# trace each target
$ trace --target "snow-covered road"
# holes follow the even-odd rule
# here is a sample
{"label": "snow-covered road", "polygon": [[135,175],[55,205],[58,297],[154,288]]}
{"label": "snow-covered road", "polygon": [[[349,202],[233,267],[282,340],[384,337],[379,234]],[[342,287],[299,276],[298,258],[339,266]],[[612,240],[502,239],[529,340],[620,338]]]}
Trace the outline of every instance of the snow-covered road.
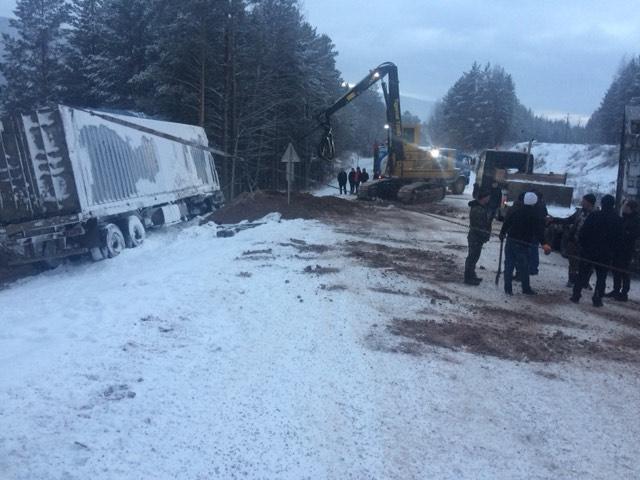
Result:
{"label": "snow-covered road", "polygon": [[[379,344],[395,341],[385,328],[395,317],[412,318],[429,308],[445,313],[458,311],[457,305],[441,305],[418,293],[422,283],[367,266],[357,257],[346,255],[347,241],[376,239],[384,244],[434,248],[433,240],[464,245],[464,233],[419,214],[403,212],[414,223],[406,228],[363,226],[346,230],[314,221],[271,221],[228,239],[217,238],[214,225],[156,232],[141,249],[127,251],[112,261],[66,266],[48,273],[18,281],[0,293],[0,478],[5,479],[354,479],[557,479],[639,478],[640,382],[637,366],[599,362],[587,368],[584,363],[520,363],[437,348],[406,354]],[[499,304],[505,301],[491,284],[471,294]],[[562,270],[547,264],[554,274],[544,288],[561,288]],[[496,257],[492,248],[481,262],[489,270]],[[507,308],[531,308],[517,296]],[[460,262],[464,252],[454,252]]]}

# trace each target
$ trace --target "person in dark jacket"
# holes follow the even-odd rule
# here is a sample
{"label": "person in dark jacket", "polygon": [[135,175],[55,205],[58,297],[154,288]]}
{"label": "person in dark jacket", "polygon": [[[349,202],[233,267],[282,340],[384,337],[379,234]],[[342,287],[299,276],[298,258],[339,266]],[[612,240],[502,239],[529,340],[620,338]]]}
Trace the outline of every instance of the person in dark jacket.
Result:
{"label": "person in dark jacket", "polygon": [[531,245],[535,242],[544,245],[544,250],[547,255],[551,253],[551,247],[545,243],[544,232],[544,224],[539,220],[539,216],[535,206],[538,201],[537,195],[531,191],[524,194],[522,206],[514,209],[506,218],[500,233],[500,240],[507,239],[505,250],[504,290],[507,295],[513,295],[513,290],[512,286],[514,269],[518,270],[522,284],[522,290],[524,295],[534,295],[537,293],[531,289],[529,273],[529,261]]}
{"label": "person in dark jacket", "polygon": [[354,194],[355,190],[356,172],[354,168],[351,168],[351,169],[348,175],[348,180],[350,187],[350,194]]}
{"label": "person in dark jacket", "polygon": [[355,187],[355,193],[357,194],[359,190],[359,188],[362,178],[362,173],[360,167],[357,167],[354,179]]}
{"label": "person in dark jacket", "polygon": [[[578,239],[585,221],[592,212],[595,211],[596,201],[595,195],[590,193],[584,196],[582,200],[581,208],[577,209],[575,213],[569,217],[563,219],[553,218],[552,223],[566,227],[563,236],[566,235],[565,244],[565,253],[568,258],[569,265],[568,268],[568,278],[567,287],[573,288],[578,277],[579,261],[579,244]],[[582,288],[588,288],[585,284]]]}
{"label": "person in dark jacket", "polygon": [[488,208],[488,204],[490,199],[490,191],[482,189],[478,193],[477,199],[469,202],[470,209],[470,227],[468,235],[468,254],[465,264],[464,283],[470,285],[476,286],[480,284],[482,280],[476,274],[475,267],[481,255],[483,245],[489,241],[491,233],[491,221]]}
{"label": "person in dark jacket", "polygon": [[619,246],[614,254],[613,270],[614,282],[613,290],[605,296],[624,302],[628,301],[628,294],[630,290],[630,270],[637,243],[640,238],[640,206],[636,200],[630,200],[625,203],[622,213],[622,238]]}
{"label": "person in dark jacket", "polygon": [[579,236],[580,258],[578,280],[574,286],[573,294],[570,300],[575,303],[579,303],[583,287],[589,283],[593,268],[596,272],[597,280],[592,299],[594,307],[603,307],[602,299],[605,293],[607,273],[614,258],[614,254],[619,247],[622,237],[622,221],[615,211],[615,198],[610,195],[605,195],[601,200],[601,211],[591,213],[585,221]]}
{"label": "person in dark jacket", "polygon": [[348,178],[346,171],[342,170],[339,173],[337,178],[340,190],[340,195],[345,194],[346,196],[347,192],[346,186]]}
{"label": "person in dark jacket", "polygon": [[366,168],[363,168],[361,174],[361,183],[364,183],[368,182],[369,178],[370,178],[368,173],[366,170]]}

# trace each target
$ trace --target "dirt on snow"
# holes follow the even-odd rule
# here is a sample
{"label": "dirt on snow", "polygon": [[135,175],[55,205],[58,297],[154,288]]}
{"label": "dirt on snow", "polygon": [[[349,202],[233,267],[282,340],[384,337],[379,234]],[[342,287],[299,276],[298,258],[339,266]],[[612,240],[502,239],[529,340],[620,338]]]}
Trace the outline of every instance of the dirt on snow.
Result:
{"label": "dirt on snow", "polygon": [[291,193],[291,204],[288,204],[287,194],[275,191],[256,191],[252,193],[244,193],[222,208],[212,213],[206,220],[213,221],[218,224],[234,224],[244,221],[254,221],[262,218],[271,213],[277,212],[281,214],[283,219],[325,219],[358,215],[370,208],[369,204],[353,201],[348,201],[335,197],[317,197],[307,193]]}

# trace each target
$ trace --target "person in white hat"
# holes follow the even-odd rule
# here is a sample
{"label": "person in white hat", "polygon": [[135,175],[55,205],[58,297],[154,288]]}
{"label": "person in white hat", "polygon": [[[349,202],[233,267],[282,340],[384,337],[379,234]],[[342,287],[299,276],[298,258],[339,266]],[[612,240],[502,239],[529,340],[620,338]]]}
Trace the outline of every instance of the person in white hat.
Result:
{"label": "person in white hat", "polygon": [[505,262],[504,287],[505,293],[509,295],[513,294],[512,282],[514,269],[517,268],[522,280],[522,290],[524,295],[533,295],[537,293],[530,287],[529,266],[530,251],[532,243],[539,241],[547,255],[551,253],[552,249],[545,241],[544,234],[544,223],[540,221],[539,216],[535,208],[538,201],[537,195],[532,192],[526,192],[523,199],[523,205],[508,215],[501,230],[500,236],[501,240],[507,239],[505,250]]}

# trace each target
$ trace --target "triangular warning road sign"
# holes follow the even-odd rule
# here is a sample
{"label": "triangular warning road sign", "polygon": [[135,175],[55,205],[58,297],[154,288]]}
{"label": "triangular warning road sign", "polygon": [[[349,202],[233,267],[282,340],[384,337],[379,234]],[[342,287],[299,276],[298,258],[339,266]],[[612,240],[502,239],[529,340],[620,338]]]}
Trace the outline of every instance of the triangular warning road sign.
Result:
{"label": "triangular warning road sign", "polygon": [[289,143],[289,144],[282,158],[281,162],[284,163],[300,163],[300,159],[292,143]]}

